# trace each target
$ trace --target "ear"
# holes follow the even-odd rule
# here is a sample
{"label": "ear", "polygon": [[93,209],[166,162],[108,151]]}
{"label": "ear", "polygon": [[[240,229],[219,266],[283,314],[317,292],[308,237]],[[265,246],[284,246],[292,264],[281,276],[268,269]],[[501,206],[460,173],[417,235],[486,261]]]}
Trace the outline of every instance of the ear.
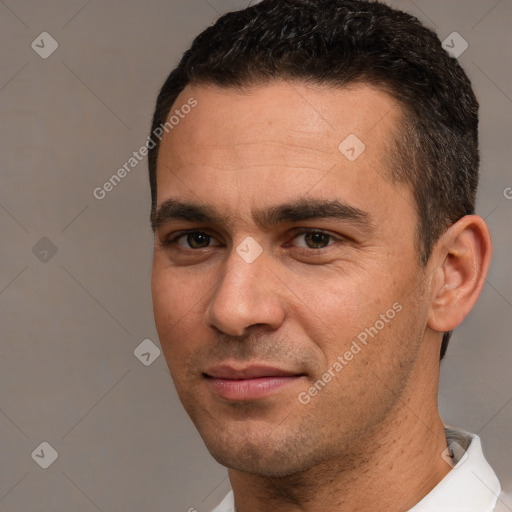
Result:
{"label": "ear", "polygon": [[488,226],[481,217],[474,215],[469,215],[463,217],[449,228],[442,236],[434,248],[431,260],[434,265],[431,283],[431,300],[428,325],[431,329],[440,332],[450,331],[459,325],[468,314],[476,302],[483,287],[490,264],[492,252],[492,246]]}

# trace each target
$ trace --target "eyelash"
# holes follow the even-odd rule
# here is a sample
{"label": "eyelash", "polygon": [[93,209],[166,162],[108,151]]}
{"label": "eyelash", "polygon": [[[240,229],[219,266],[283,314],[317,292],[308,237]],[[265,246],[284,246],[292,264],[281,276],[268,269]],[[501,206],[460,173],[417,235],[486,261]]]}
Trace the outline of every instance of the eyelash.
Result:
{"label": "eyelash", "polygon": [[[207,249],[210,247],[205,247],[198,249],[192,249],[194,248],[187,249],[180,247],[177,242],[182,237],[192,234],[202,234],[211,238],[215,238],[206,231],[196,230],[185,230],[171,238],[166,238],[160,242],[163,248],[178,246],[178,250],[189,251],[197,251],[201,249]],[[337,241],[342,241],[343,237],[337,237],[327,232],[316,229],[304,229],[294,233],[293,239],[301,235],[310,234],[321,234]],[[299,247],[299,249],[310,251],[319,251],[327,248],[335,244],[329,244],[325,247],[317,248]]]}

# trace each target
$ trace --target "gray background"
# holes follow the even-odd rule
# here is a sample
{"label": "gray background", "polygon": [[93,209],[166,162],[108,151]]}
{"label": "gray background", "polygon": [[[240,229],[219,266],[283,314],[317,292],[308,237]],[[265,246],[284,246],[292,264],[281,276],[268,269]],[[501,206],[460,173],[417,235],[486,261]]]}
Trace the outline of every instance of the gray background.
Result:
{"label": "gray background", "polygon": [[[210,510],[230,488],[224,471],[210,457],[176,397],[163,355],[146,367],[134,355],[134,349],[147,337],[158,344],[153,321],[149,283],[152,243],[148,217],[150,202],[146,159],[101,201],[93,197],[92,190],[101,185],[146,141],[157,91],[193,37],[225,11],[246,6],[249,0],[56,1],[4,0],[0,2],[0,151],[1,157],[0,218],[1,245],[0,260],[0,441],[1,445],[0,504],[1,512],[66,511],[167,511]],[[511,155],[512,95],[512,0],[471,0],[398,0],[390,3],[410,12],[436,30],[442,40],[456,30],[470,43],[459,59],[472,80],[481,104],[482,173],[478,213],[488,220],[494,239],[495,254],[488,282],[476,307],[455,334],[442,367],[440,406],[444,421],[480,434],[486,456],[507,488],[511,489],[512,374],[511,370],[512,284],[510,269],[512,202],[503,192],[512,185]],[[43,30],[50,33],[60,46],[48,59],[42,59],[30,46]],[[42,469],[30,455],[45,440],[58,452],[58,459],[47,469]],[[53,256],[48,242],[46,236],[58,250]]]}

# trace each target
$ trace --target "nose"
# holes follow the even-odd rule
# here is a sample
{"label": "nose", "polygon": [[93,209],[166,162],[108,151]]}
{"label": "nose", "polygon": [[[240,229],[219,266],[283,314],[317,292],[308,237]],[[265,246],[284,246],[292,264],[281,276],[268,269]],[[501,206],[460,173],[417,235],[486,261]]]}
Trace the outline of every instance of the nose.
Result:
{"label": "nose", "polygon": [[218,283],[214,290],[207,312],[207,319],[210,326],[232,336],[242,336],[248,328],[254,325],[263,325],[277,330],[284,321],[286,312],[284,305],[285,295],[284,290],[285,286],[277,275],[278,269],[272,268],[270,258],[264,251],[253,261],[244,258],[242,252],[238,253],[235,246],[222,271],[222,275],[218,275]]}

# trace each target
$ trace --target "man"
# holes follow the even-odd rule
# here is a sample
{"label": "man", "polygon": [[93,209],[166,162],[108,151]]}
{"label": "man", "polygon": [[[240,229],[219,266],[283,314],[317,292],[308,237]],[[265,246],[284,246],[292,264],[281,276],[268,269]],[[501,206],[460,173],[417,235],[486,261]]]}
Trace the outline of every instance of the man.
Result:
{"label": "man", "polygon": [[178,395],[213,457],[227,467],[232,490],[214,512],[319,511],[489,511],[504,505],[499,481],[483,455],[479,436],[443,424],[437,406],[439,367],[451,333],[471,310],[484,284],[491,257],[491,242],[485,221],[474,214],[478,169],[478,104],[464,70],[442,48],[438,37],[409,15],[380,3],[351,0],[264,0],[258,4],[224,16],[198,36],[165,83],[157,100],[151,136],[156,142],[149,155],[152,202],[151,220],[155,235],[152,287],[155,321],[161,343]]}

